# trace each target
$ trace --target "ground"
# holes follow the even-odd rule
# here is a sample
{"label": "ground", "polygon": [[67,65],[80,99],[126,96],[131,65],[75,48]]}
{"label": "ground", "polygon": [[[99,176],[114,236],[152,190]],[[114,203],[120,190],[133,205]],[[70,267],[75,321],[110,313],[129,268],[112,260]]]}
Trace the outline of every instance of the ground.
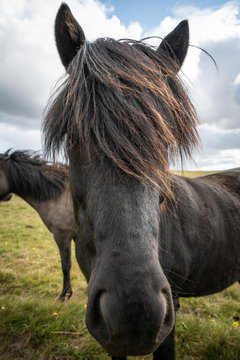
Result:
{"label": "ground", "polygon": [[[9,203],[0,203],[0,360],[63,360],[98,359],[103,360],[109,358],[96,341],[89,335],[84,321],[87,299],[87,289],[85,280],[78,267],[73,253],[73,265],[71,275],[74,294],[70,300],[63,303],[58,302],[58,297],[61,291],[62,279],[60,260],[57,247],[51,235],[41,221],[37,213],[18,197],[14,196]],[[176,332],[177,360],[240,360],[240,285],[236,284],[219,294],[202,298],[181,299],[181,309],[177,317]],[[152,359],[151,355],[134,359]]]}

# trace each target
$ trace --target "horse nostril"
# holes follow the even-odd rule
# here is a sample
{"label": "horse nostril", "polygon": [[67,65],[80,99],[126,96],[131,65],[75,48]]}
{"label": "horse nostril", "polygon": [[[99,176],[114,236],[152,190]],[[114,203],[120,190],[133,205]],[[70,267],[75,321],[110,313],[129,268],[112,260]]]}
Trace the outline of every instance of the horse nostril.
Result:
{"label": "horse nostril", "polygon": [[106,343],[108,342],[110,338],[110,334],[102,311],[102,303],[103,299],[106,295],[106,291],[104,290],[100,290],[102,291],[98,291],[92,301],[88,304],[86,316],[86,324],[89,330],[92,334],[94,336],[101,342]]}

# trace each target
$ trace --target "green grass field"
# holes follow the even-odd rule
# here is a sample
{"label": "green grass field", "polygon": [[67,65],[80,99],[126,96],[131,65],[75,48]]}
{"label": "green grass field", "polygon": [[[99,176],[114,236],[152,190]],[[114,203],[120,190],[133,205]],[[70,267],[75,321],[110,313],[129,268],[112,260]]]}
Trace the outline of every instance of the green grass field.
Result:
{"label": "green grass field", "polygon": [[[36,212],[18,197],[14,196],[13,200],[7,203],[0,203],[0,360],[15,360],[19,359],[46,360],[109,359],[107,355],[93,338],[89,335],[84,322],[87,298],[87,289],[85,280],[78,267],[73,253],[72,282],[74,294],[70,300],[60,304],[57,300],[61,290],[62,278],[58,249],[51,235],[42,223]],[[177,359],[186,360],[240,360],[240,286],[237,284],[217,295],[201,298],[182,299],[180,311],[177,318],[176,330]],[[129,359],[151,359],[151,355]]]}
{"label": "green grass field", "polygon": [[177,175],[193,178],[198,176],[202,176],[218,172],[219,171],[185,171],[177,170],[173,170],[173,173]]}

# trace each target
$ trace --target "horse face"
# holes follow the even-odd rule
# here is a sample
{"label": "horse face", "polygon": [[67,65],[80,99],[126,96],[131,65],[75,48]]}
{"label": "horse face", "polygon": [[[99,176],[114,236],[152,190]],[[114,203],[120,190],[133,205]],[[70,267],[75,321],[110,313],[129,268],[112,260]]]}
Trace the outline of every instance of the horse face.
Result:
{"label": "horse face", "polygon": [[168,282],[164,275],[158,258],[159,208],[159,198],[158,189],[153,185],[144,185],[136,180],[114,172],[99,165],[84,165],[84,158],[79,163],[79,154],[72,152],[70,156],[72,189],[77,221],[79,226],[79,232],[76,242],[76,256],[80,267],[88,280],[88,301],[86,317],[86,323],[90,332],[110,354],[117,356],[146,354],[154,351],[170,332],[174,323],[174,314],[170,289]]}
{"label": "horse face", "polygon": [[11,199],[5,200],[5,197],[6,199],[10,192],[10,190],[7,178],[5,174],[4,169],[1,163],[2,163],[3,160],[0,160],[0,201],[7,201]]}

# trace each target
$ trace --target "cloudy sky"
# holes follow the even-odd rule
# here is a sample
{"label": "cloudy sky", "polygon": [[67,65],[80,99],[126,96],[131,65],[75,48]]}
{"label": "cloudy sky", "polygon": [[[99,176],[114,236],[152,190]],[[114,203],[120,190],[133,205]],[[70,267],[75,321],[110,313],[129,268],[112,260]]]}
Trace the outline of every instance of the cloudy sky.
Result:
{"label": "cloudy sky", "polygon": [[[181,75],[187,84],[200,118],[201,147],[194,151],[193,160],[185,163],[185,168],[194,170],[225,169],[240,166],[240,1],[223,2],[215,0],[196,1],[190,0],[175,1],[171,0],[66,0],[76,18],[83,28],[88,40],[92,40],[100,36],[109,36],[117,39],[124,37],[138,39],[148,36],[165,36],[183,19],[188,18],[190,27],[190,44],[202,47],[212,55],[217,63],[219,70],[218,72],[210,58],[196,48],[190,48]],[[53,26],[56,13],[60,5],[60,0],[9,0],[0,2],[0,145],[0,153],[12,147],[16,149],[41,149],[41,127],[44,109],[52,88],[64,71],[55,48]]]}

